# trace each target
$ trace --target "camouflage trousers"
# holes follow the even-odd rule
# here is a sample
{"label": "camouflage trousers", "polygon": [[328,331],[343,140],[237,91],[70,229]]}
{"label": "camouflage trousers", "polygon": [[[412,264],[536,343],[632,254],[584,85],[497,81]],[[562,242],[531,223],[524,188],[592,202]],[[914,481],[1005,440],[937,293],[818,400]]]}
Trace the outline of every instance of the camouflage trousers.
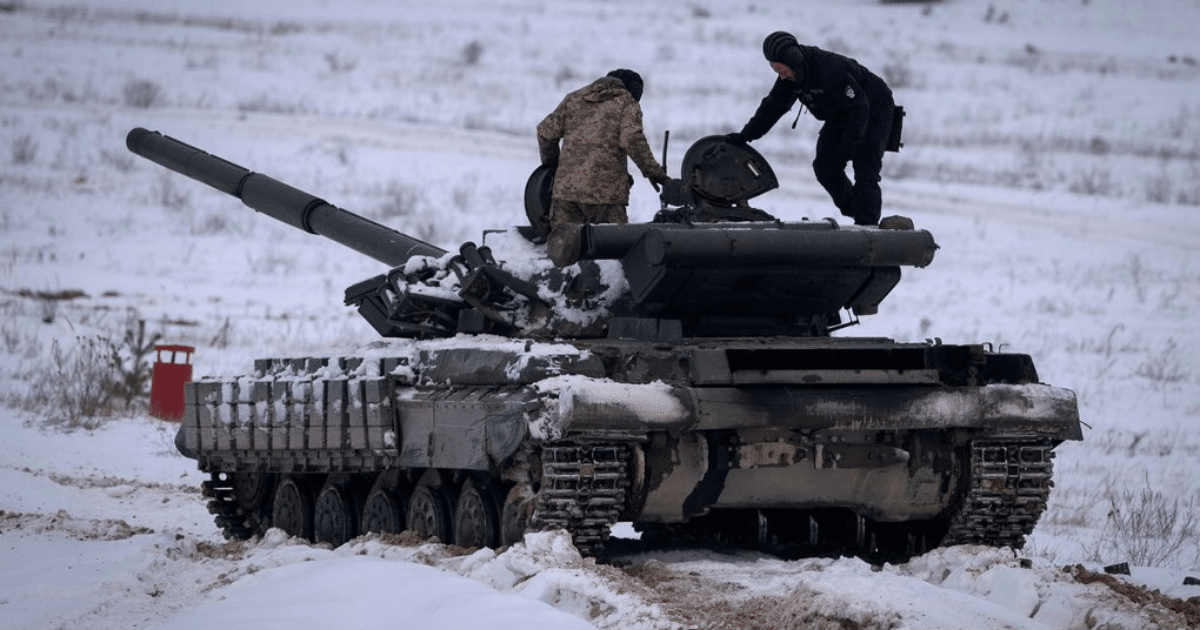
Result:
{"label": "camouflage trousers", "polygon": [[626,206],[617,204],[590,204],[555,199],[551,201],[550,224],[551,229],[563,223],[589,224],[594,223],[616,223],[623,224],[628,223]]}

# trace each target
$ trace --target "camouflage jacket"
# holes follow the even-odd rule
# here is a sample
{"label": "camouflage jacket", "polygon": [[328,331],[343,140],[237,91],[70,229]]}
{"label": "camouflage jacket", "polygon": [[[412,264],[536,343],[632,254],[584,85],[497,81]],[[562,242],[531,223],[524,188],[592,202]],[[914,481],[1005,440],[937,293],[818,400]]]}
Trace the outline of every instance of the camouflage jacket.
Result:
{"label": "camouflage jacket", "polygon": [[553,112],[538,124],[537,131],[540,157],[543,164],[557,164],[552,194],[554,198],[578,203],[627,205],[631,183],[626,158],[631,158],[645,177],[663,174],[663,167],[655,160],[643,130],[642,113],[638,103],[617,78],[605,77],[567,95]]}

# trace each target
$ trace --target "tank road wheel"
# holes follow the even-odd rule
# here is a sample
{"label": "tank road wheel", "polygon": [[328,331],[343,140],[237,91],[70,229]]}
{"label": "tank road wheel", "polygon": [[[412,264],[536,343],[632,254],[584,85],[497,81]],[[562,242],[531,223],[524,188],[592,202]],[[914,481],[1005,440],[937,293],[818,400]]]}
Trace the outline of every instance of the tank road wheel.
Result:
{"label": "tank road wheel", "polygon": [[499,546],[500,530],[495,498],[485,483],[469,480],[464,483],[458,499],[454,517],[454,544],[462,547],[475,548],[489,547],[494,548]]}
{"label": "tank road wheel", "polygon": [[412,530],[423,540],[433,536],[437,537],[440,542],[450,541],[451,527],[449,504],[444,491],[439,487],[427,485],[420,485],[414,491],[409,504],[409,511],[407,523],[407,529]]}
{"label": "tank road wheel", "polygon": [[244,472],[242,473],[232,473],[231,478],[234,495],[241,507],[248,511],[257,510],[267,504],[271,497],[274,489],[273,477],[270,473],[252,472]]}
{"label": "tank road wheel", "polygon": [[357,511],[351,490],[344,484],[327,484],[318,495],[315,505],[314,525],[314,543],[328,543],[336,548],[355,537],[357,533]]}
{"label": "tank road wheel", "polygon": [[271,501],[275,487],[275,476],[270,473],[254,472],[232,473],[231,478],[233,494],[240,508],[239,512],[243,517],[243,522],[251,535],[262,535],[270,525],[270,509]]}
{"label": "tank road wheel", "polygon": [[285,477],[275,491],[272,512],[272,525],[281,529],[290,535],[312,540],[313,536],[313,501],[310,493],[303,483],[292,477]]}
{"label": "tank road wheel", "polygon": [[501,510],[500,526],[501,530],[501,545],[509,546],[522,541],[525,533],[529,527],[529,522],[536,505],[536,495],[531,487],[527,484],[519,484],[511,489],[507,495]]}
{"label": "tank road wheel", "polygon": [[398,534],[406,528],[407,497],[403,493],[390,488],[377,488],[369,494],[365,500],[361,524],[361,528],[364,533]]}
{"label": "tank road wheel", "polygon": [[268,473],[244,473],[212,472],[209,481],[204,481],[201,488],[203,496],[209,499],[208,510],[215,515],[215,522],[227,539],[245,539],[264,533],[269,526],[270,516],[270,502],[273,479]]}

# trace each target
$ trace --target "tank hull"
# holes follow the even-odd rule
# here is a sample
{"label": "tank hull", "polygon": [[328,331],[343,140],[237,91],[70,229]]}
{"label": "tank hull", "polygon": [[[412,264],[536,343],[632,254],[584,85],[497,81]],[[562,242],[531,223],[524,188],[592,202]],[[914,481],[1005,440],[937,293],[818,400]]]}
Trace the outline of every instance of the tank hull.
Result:
{"label": "tank hull", "polygon": [[[336,543],[368,531],[415,529],[418,534],[475,546],[508,544],[530,529],[565,527],[584,551],[599,552],[613,522],[625,519],[654,536],[708,535],[754,540],[781,539],[815,545],[830,534],[903,527],[901,542],[872,542],[855,535],[869,552],[897,556],[951,541],[1020,546],[1049,497],[1052,447],[1081,437],[1074,393],[1038,383],[1028,357],[990,353],[983,347],[899,343],[884,339],[692,339],[676,345],[600,340],[553,343],[482,337],[473,340],[396,342],[364,356],[259,360],[253,375],[191,382],[186,389],[186,414],[176,442],[213,477],[207,488],[218,522],[229,536],[249,536],[276,525],[315,540]],[[979,531],[979,520],[1007,525]]]}

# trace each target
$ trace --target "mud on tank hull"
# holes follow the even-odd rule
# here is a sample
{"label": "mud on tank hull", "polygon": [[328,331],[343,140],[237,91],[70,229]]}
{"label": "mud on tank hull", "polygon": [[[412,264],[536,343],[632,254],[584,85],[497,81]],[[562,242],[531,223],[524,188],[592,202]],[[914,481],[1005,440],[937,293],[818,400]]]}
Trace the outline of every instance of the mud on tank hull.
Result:
{"label": "mud on tank hull", "polygon": [[188,383],[186,415],[176,443],[212,477],[203,489],[226,537],[247,537],[278,526],[290,534],[336,545],[365,532],[398,533],[403,530],[468,547],[511,545],[528,530],[565,527],[585,554],[600,552],[615,521],[632,521],[648,540],[700,539],[790,545],[816,552],[833,547],[895,559],[948,543],[1020,547],[1044,509],[1051,485],[1053,448],[1063,440],[1081,439],[1074,393],[1040,384],[1029,356],[989,353],[985,347],[845,338],[697,339],[671,345],[606,339],[548,343],[484,336],[472,342],[396,341],[358,357],[259,360],[253,376]]}

